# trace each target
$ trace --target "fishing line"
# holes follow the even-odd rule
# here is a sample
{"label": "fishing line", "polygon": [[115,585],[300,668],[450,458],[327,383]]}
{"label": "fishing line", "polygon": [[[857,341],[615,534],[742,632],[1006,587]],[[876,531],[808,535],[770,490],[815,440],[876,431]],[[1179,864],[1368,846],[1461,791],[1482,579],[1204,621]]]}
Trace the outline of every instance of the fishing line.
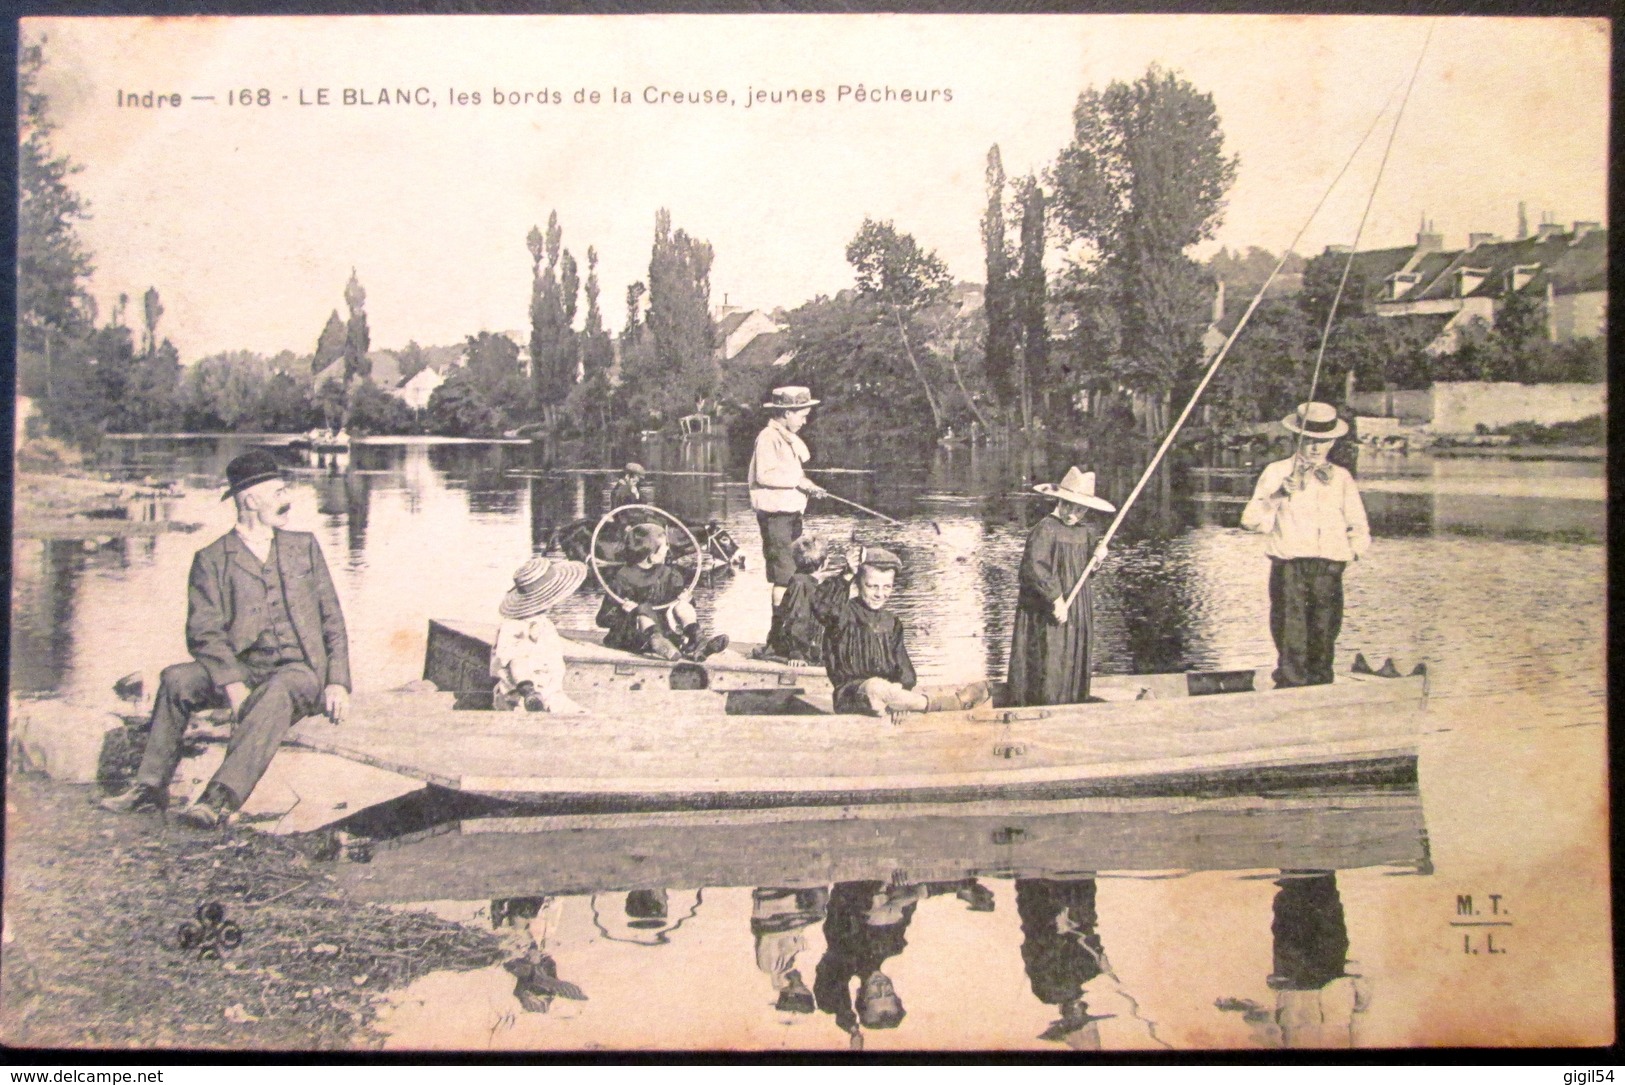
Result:
{"label": "fishing line", "polygon": [[1117,513],[1070,593],[1066,596],[1065,605],[1069,609],[1077,595],[1102,560],[1106,544],[1113,538],[1130,508],[1141,492],[1210,381],[1285,264],[1387,111],[1389,105],[1385,103],[1283,253],[1217,354],[1182,411],[1128,497]]}
{"label": "fishing line", "polygon": [[[1319,342],[1308,398],[1309,403],[1314,401],[1329,336],[1369,214],[1374,202],[1404,112],[1430,43],[1436,23],[1436,19],[1429,23],[1428,31],[1407,85],[1392,127],[1364,210],[1346,260]],[[1303,434],[1300,429],[1293,444],[1295,459],[1301,449]],[[1300,428],[1305,419],[1299,417]]]}

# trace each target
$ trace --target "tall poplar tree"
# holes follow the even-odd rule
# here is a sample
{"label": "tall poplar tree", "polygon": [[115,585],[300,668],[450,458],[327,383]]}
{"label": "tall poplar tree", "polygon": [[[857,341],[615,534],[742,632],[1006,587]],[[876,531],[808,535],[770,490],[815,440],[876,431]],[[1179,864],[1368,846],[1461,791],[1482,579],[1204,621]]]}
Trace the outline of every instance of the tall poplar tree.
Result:
{"label": "tall poplar tree", "polygon": [[[1014,354],[1017,337],[1013,314],[1010,254],[1007,247],[1004,203],[1006,179],[998,144],[994,144],[988,152],[986,173],[987,205],[982,218],[981,227],[985,256],[986,280],[984,292],[984,309],[987,327],[984,351],[984,369],[997,394],[1005,404],[1025,404],[1020,376],[1015,367]],[[1024,427],[1029,420],[1024,410],[1022,416]]]}

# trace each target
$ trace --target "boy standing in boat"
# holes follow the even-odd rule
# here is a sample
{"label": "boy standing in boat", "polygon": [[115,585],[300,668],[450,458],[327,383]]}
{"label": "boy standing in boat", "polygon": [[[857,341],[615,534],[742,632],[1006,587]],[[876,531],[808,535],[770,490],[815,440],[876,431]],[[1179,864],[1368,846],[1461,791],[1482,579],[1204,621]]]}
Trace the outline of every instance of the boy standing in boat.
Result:
{"label": "boy standing in boat", "polygon": [[597,615],[597,624],[608,631],[604,642],[607,647],[653,655],[663,659],[701,661],[728,647],[728,638],[722,634],[702,642],[696,612],[682,571],[666,562],[669,546],[665,529],[658,524],[642,523],[629,528],[623,554],[625,564],[614,569],[606,579],[608,591]]}
{"label": "boy standing in boat", "polygon": [[888,550],[858,548],[847,555],[847,571],[819,586],[813,601],[812,611],[824,628],[824,665],[834,686],[834,711],[881,716],[889,711],[949,711],[973,708],[990,700],[990,690],[986,682],[976,682],[954,689],[943,687],[916,689],[916,673],[905,644],[902,623],[885,607],[893,592],[900,559]]}
{"label": "boy standing in boat", "polygon": [[802,535],[802,520],[808,497],[823,494],[823,489],[807,478],[802,466],[811,456],[799,433],[817,402],[806,387],[788,386],[773,389],[764,407],[772,412],[768,423],[757,436],[748,475],[751,504],[756,513],[762,540],[766,574],[772,586],[772,598],[775,609],[781,604],[795,567],[790,546]]}
{"label": "boy standing in boat", "polygon": [[1241,527],[1264,534],[1271,565],[1269,584],[1271,632],[1279,655],[1274,678],[1277,689],[1333,682],[1335,642],[1340,631],[1344,603],[1343,578],[1345,567],[1368,550],[1371,538],[1365,509],[1352,474],[1328,459],[1333,443],[1349,430],[1332,405],[1310,401],[1282,420],[1282,426],[1299,439],[1295,456],[1266,465],[1241,518]]}

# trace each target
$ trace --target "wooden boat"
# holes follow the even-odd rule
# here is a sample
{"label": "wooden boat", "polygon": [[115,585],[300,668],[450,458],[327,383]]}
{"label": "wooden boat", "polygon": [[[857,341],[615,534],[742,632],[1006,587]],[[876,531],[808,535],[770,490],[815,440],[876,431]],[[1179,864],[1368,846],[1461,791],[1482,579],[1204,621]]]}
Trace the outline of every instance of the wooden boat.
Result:
{"label": "wooden boat", "polygon": [[821,885],[863,879],[916,883],[978,877],[1072,877],[1104,871],[1176,872],[1393,867],[1398,874],[1431,872],[1420,797],[1413,788],[1262,797],[1081,799],[894,807],[880,805],[773,810],[464,818],[374,844],[369,864],[337,864],[332,872],[357,898],[381,902],[514,897],[540,893],[569,894],[648,888]]}
{"label": "wooden boat", "polygon": [[1100,680],[1098,704],[911,714],[887,719],[833,713],[827,679],[754,659],[686,666],[636,658],[580,640],[571,648],[569,689],[590,712],[582,717],[464,708],[490,689],[475,627],[438,623],[441,654],[430,652],[423,688],[357,697],[345,726],[336,729],[319,718],[302,722],[293,733],[294,742],[454,790],[542,805],[553,811],[668,810],[1250,792],[1362,782],[1414,783],[1421,714],[1426,704],[1426,675],[1349,674],[1331,685],[1267,691],[1268,677],[1250,671],[1108,677]]}

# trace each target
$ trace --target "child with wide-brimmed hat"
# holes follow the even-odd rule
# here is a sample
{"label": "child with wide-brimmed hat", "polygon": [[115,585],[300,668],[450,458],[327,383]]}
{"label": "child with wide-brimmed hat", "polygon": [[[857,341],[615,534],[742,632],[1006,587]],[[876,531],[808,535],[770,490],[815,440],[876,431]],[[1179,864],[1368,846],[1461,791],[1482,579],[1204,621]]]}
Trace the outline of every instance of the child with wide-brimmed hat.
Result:
{"label": "child with wide-brimmed hat", "polygon": [[491,674],[497,680],[493,695],[493,708],[579,715],[586,711],[562,690],[566,667],[562,639],[545,612],[578,589],[588,570],[584,562],[554,561],[536,554],[514,574],[514,587],[507,592],[498,608],[501,620],[492,653]]}

